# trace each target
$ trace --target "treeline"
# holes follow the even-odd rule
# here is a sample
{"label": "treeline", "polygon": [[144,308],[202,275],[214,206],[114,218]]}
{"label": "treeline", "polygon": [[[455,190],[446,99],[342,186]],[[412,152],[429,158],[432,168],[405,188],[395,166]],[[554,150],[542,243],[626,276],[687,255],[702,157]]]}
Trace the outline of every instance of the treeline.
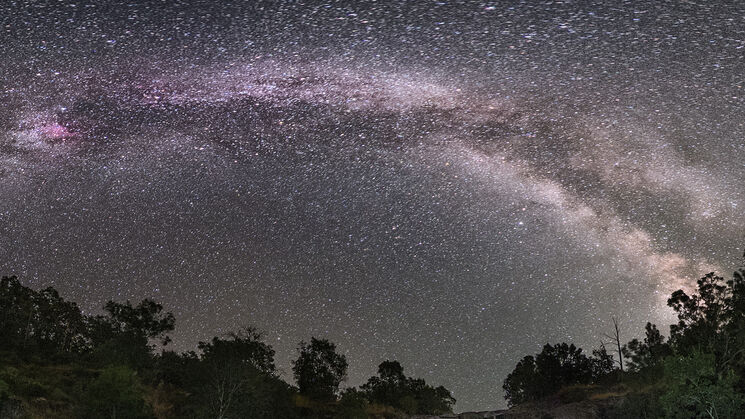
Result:
{"label": "treeline", "polygon": [[[552,398],[563,398],[567,401],[578,401],[589,396],[594,400],[617,395],[618,403],[610,404],[603,416],[611,418],[742,418],[745,405],[745,268],[740,268],[729,281],[710,272],[698,281],[696,289],[690,295],[681,289],[673,293],[667,303],[677,315],[678,322],[670,326],[669,339],[665,338],[654,324],[646,323],[644,338],[631,340],[612,355],[608,353],[603,345],[588,356],[573,345],[561,344],[545,346],[538,355],[524,357],[503,382],[505,397],[510,405],[533,404]],[[619,339],[617,334],[608,337]]]}
{"label": "treeline", "polygon": [[347,359],[329,340],[312,338],[307,342],[300,342],[292,370],[296,386],[282,381],[274,361],[274,350],[257,330],[250,327],[200,343],[195,351],[179,353],[167,349],[176,319],[157,302],[146,299],[135,305],[110,301],[104,306],[104,315],[86,316],[74,302],[66,301],[51,287],[36,291],[20,284],[16,277],[3,277],[0,281],[0,417],[223,418],[340,418],[395,417],[405,414],[438,414],[451,412],[455,400],[446,388],[429,386],[424,380],[407,377],[397,361],[381,362],[378,373],[359,388],[340,389],[348,367]]}

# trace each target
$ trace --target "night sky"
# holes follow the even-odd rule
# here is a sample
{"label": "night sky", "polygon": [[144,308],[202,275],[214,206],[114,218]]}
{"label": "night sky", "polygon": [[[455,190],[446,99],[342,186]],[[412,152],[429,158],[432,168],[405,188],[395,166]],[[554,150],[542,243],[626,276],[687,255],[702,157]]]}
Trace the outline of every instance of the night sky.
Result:
{"label": "night sky", "polygon": [[176,315],[175,349],[194,349],[197,342],[250,324],[265,331],[285,380],[292,382],[290,367],[298,341],[315,336],[333,340],[351,363],[346,385],[361,385],[384,359],[399,359],[408,374],[454,391],[457,411],[503,407],[502,381],[522,356],[539,351],[542,344],[570,341],[589,349],[598,345],[616,315],[625,341],[642,334],[645,321],[657,322],[665,333],[673,318],[665,303],[670,292],[713,270],[727,275],[738,264],[745,240],[745,6],[737,1],[312,2],[140,2],[2,1],[0,14],[0,274],[14,274],[31,287],[53,286],[88,312],[97,312],[106,300],[154,298]]}

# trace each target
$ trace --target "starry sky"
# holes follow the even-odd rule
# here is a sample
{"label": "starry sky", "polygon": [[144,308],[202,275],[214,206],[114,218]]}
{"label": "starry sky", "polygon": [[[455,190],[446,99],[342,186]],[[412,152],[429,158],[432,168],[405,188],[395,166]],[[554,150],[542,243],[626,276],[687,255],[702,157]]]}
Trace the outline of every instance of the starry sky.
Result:
{"label": "starry sky", "polygon": [[193,349],[197,341],[251,324],[265,331],[285,380],[292,381],[290,366],[298,341],[314,336],[331,339],[350,361],[347,385],[360,385],[384,359],[398,359],[409,374],[453,390],[457,411],[504,407],[501,382],[522,356],[539,351],[542,344],[571,341],[588,349],[598,345],[616,315],[625,341],[640,335],[647,320],[666,330],[673,318],[665,303],[668,294],[712,270],[728,274],[738,263],[745,237],[745,6],[742,2],[692,1],[352,1],[320,2],[80,1],[3,1],[0,12],[0,274],[15,274],[30,287],[54,286],[89,312],[97,312],[106,300],[154,298],[176,314],[175,349]]}

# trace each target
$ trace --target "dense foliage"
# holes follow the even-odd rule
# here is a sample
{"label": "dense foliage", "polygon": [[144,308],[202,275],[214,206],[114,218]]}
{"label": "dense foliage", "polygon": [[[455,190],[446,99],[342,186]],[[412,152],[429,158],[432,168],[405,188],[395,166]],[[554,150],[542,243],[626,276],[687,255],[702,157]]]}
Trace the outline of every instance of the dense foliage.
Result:
{"label": "dense foliage", "polygon": [[326,402],[335,400],[341,383],[345,378],[348,363],[344,355],[337,354],[335,345],[327,340],[312,338],[310,343],[300,342],[298,359],[293,362],[293,372],[301,394],[317,401]]}
{"label": "dense foliage", "polygon": [[595,351],[595,356],[589,357],[582,353],[582,349],[576,347],[572,344],[561,343],[554,345],[545,345],[540,353],[535,356],[525,356],[517,365],[515,369],[505,380],[503,388],[510,403],[517,404],[532,400],[537,400],[555,393],[563,387],[575,384],[589,384],[601,378],[612,370],[614,363],[603,347]]}
{"label": "dense foliage", "polygon": [[385,361],[378,366],[378,376],[372,377],[360,388],[370,401],[384,405],[392,406],[410,414],[438,414],[451,412],[455,401],[448,390],[441,386],[435,388],[426,384],[424,380],[406,377],[402,366],[396,361]]}
{"label": "dense foliage", "polygon": [[[741,413],[745,407],[745,268],[740,268],[728,281],[712,272],[699,279],[694,292],[674,291],[667,302],[677,315],[678,322],[670,326],[670,337],[667,341],[655,325],[647,322],[643,340],[633,339],[621,349],[619,356],[625,357],[626,371],[615,368],[620,362],[608,364],[607,353],[596,351],[593,357],[585,357],[578,348],[568,344],[546,345],[540,355],[523,357],[504,382],[505,397],[511,405],[539,401],[570,385],[585,384],[612,383],[622,389],[623,400],[608,417],[730,418],[742,417]],[[592,363],[604,365],[593,370]]]}
{"label": "dense foliage", "polygon": [[395,400],[388,404],[367,388],[360,390],[349,388],[340,393],[340,386],[346,377],[347,361],[332,342],[312,337],[309,343],[300,342],[298,357],[293,363],[293,371],[298,387],[292,386],[281,379],[275,365],[273,348],[263,341],[263,334],[250,327],[199,343],[196,351],[180,353],[167,350],[175,324],[174,316],[154,301],[146,299],[137,304],[108,302],[102,315],[85,315],[75,303],[64,300],[54,288],[47,288],[37,291],[24,286],[14,277],[2,277],[0,284],[0,417],[233,418],[288,418],[299,417],[340,418],[369,417],[372,409],[389,412],[392,417],[404,411],[432,414],[450,411],[454,402],[450,392],[443,387],[433,388],[420,379],[405,378],[406,400]]}

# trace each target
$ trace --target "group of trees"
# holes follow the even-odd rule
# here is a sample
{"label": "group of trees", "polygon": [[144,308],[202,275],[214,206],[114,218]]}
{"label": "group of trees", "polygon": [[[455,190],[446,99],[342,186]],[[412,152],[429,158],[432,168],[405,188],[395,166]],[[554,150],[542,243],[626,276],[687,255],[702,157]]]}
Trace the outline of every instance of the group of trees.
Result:
{"label": "group of trees", "polygon": [[[53,287],[36,291],[22,285],[15,277],[0,278],[0,416],[30,399],[59,401],[51,407],[55,416],[148,418],[205,417],[213,418],[258,417],[274,418],[313,417],[365,418],[377,407],[410,414],[440,414],[452,411],[455,400],[445,387],[432,387],[421,379],[407,377],[398,361],[385,361],[378,366],[378,373],[361,386],[340,391],[349,364],[329,340],[313,338],[298,345],[298,356],[291,366],[296,386],[283,382],[274,362],[275,352],[256,329],[249,327],[199,344],[197,350],[180,353],[167,350],[176,319],[159,304],[147,298],[138,304],[107,302],[102,315],[85,315],[74,302],[65,301]],[[506,398],[511,405],[541,400],[567,387],[608,383],[643,382],[642,391],[628,393],[619,417],[737,417],[745,406],[745,267],[728,280],[711,273],[698,280],[696,290],[690,294],[678,289],[667,301],[679,320],[671,326],[667,341],[655,325],[646,323],[644,339],[634,339],[619,348],[617,361],[602,345],[588,354],[572,344],[545,345],[540,353],[523,357],[502,384]],[[54,378],[64,364],[64,373],[78,379]],[[55,367],[38,372],[43,365]]]}
{"label": "group of trees", "polygon": [[102,363],[119,363],[141,367],[150,357],[155,347],[150,340],[159,339],[164,346],[170,341],[167,334],[173,330],[175,321],[172,313],[164,313],[161,305],[147,298],[134,307],[129,302],[122,304],[111,301],[104,306],[106,315],[84,316],[76,303],[64,300],[54,288],[48,287],[37,292],[23,285],[14,277],[1,277],[0,282],[0,335],[4,337],[0,342],[0,349],[38,355],[51,359],[72,359],[86,354],[92,361],[99,358]]}
{"label": "group of trees", "polygon": [[46,413],[58,417],[177,418],[218,418],[367,417],[369,411],[377,406],[384,411],[433,414],[450,412],[455,401],[449,391],[442,387],[433,388],[422,380],[405,377],[401,365],[395,361],[384,361],[379,368],[379,373],[359,389],[351,388],[340,391],[348,366],[347,358],[338,352],[334,344],[324,339],[311,338],[310,342],[299,342],[298,356],[291,366],[297,387],[282,380],[274,361],[275,352],[259,331],[250,327],[198,344],[197,350],[180,353],[166,349],[175,325],[174,316],[157,303],[147,299],[138,304],[107,302],[103,315],[85,316],[76,304],[65,300],[52,287],[36,291],[24,286],[14,277],[2,277],[0,284],[0,417],[10,406],[31,408],[29,400],[46,400],[49,405]]}
{"label": "group of trees", "polygon": [[385,361],[378,366],[378,375],[370,378],[366,383],[361,386],[361,390],[367,399],[379,404],[392,406],[411,414],[437,414],[450,412],[455,400],[447,389],[441,386],[435,388],[427,385],[424,380],[405,376],[403,367],[396,361]]}
{"label": "group of trees", "polygon": [[554,345],[546,344],[541,352],[535,356],[527,356],[520,360],[513,372],[508,375],[504,382],[503,388],[507,399],[511,404],[517,404],[533,400],[537,400],[553,394],[564,387],[576,384],[587,384],[599,381],[614,370],[614,362],[603,346],[588,357],[580,349],[571,344],[562,343]]}
{"label": "group of trees", "polygon": [[[739,417],[745,405],[745,268],[740,268],[729,281],[711,272],[698,280],[696,290],[689,294],[682,290],[675,291],[667,301],[678,317],[678,322],[670,326],[670,337],[666,340],[654,324],[646,323],[644,339],[634,339],[621,347],[618,361],[609,355],[602,346],[589,357],[582,354],[582,350],[566,344],[546,345],[538,355],[524,357],[504,382],[505,397],[511,405],[539,400],[556,393],[559,389],[578,384],[616,383],[633,382],[645,390],[628,395],[621,417],[705,417],[718,418]],[[626,372],[620,368],[625,357]]]}

